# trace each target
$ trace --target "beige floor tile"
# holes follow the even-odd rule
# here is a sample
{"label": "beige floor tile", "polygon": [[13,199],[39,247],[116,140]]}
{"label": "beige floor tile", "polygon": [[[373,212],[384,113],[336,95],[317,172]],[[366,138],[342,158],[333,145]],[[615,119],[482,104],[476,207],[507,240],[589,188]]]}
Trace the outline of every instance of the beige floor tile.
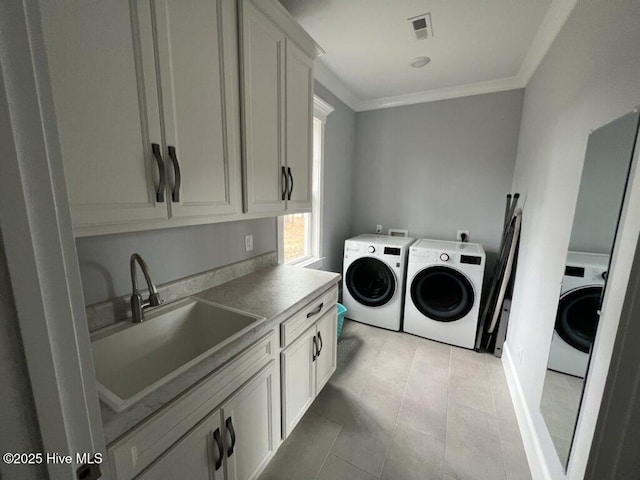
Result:
{"label": "beige floor tile", "polygon": [[446,422],[449,397],[449,383],[428,378],[424,378],[422,374],[413,370],[410,375],[397,420],[401,424],[423,432],[436,434],[440,433],[444,434],[446,430]]}
{"label": "beige floor tile", "polygon": [[383,468],[381,480],[440,480],[443,475],[443,470],[445,447],[445,437],[444,432],[436,434],[429,434],[415,430],[405,426],[398,425],[391,440],[389,451]]}
{"label": "beige floor tile", "polygon": [[342,368],[341,369],[339,364],[336,371],[329,380],[329,383],[334,386],[351,392],[358,395],[362,390],[366,381],[370,374],[371,368],[358,367],[349,365]]}
{"label": "beige floor tile", "polygon": [[486,361],[487,354],[483,353],[479,353],[469,349],[453,346],[451,348],[451,354],[452,358],[454,358],[476,363],[486,366],[487,362]]}
{"label": "beige floor tile", "polygon": [[460,480],[502,480],[506,478],[499,433],[498,422],[496,417],[472,408],[450,403],[447,421],[447,430],[445,460],[445,473],[451,475]]}
{"label": "beige floor tile", "polygon": [[340,425],[344,425],[353,418],[360,407],[360,401],[358,395],[346,390],[337,387],[329,383],[323,389],[316,398],[309,409],[310,414],[321,416],[331,421]]}
{"label": "beige floor tile", "polygon": [[491,388],[497,417],[508,422],[517,423],[515,412],[509,390],[506,384],[500,384],[492,383]]}
{"label": "beige floor tile", "polygon": [[504,441],[501,443],[507,480],[530,480],[532,479],[524,449],[521,444],[515,444]]}
{"label": "beige floor tile", "polygon": [[449,396],[449,402],[473,408],[492,415],[496,414],[491,388],[488,380],[483,380],[477,379],[476,381],[462,380],[452,377],[450,385]]}
{"label": "beige floor tile", "polygon": [[365,412],[355,420],[346,424],[343,428],[330,453],[343,459],[376,477],[380,476],[389,445],[392,433],[388,427],[388,423],[382,418],[370,412]]}
{"label": "beige floor tile", "polygon": [[340,425],[318,416],[307,413],[301,420],[289,437],[284,442],[277,454],[260,477],[260,480],[280,480],[284,479],[293,480],[306,480],[317,477],[333,445],[341,430]]}
{"label": "beige floor tile", "polygon": [[[504,373],[499,359],[409,335],[380,329],[347,320],[338,348],[338,369],[290,437],[282,446],[261,478],[283,480],[302,478],[328,480],[372,480],[381,476],[388,479],[436,478],[446,480],[514,480],[527,479],[528,470]],[[310,440],[306,433],[315,423],[320,425],[321,437]],[[487,386],[495,410],[493,415],[482,411],[482,404],[488,410]],[[437,469],[438,450],[444,441],[440,474]],[[430,452],[421,464],[419,455],[424,452]]]}
{"label": "beige floor tile", "polygon": [[362,394],[358,396],[359,406],[352,419],[345,423],[341,432],[331,453],[377,477],[380,475],[403,396],[396,387],[384,388],[388,381],[371,375],[369,385],[365,385]]}
{"label": "beige floor tile", "polygon": [[327,460],[323,468],[319,477],[319,480],[377,480],[377,478],[334,455],[330,455]]}

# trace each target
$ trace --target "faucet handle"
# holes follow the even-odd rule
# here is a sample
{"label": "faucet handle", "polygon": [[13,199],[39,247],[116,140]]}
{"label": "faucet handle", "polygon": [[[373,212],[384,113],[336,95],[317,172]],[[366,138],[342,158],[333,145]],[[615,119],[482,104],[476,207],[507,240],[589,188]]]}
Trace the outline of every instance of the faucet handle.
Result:
{"label": "faucet handle", "polygon": [[150,293],[149,298],[149,303],[152,307],[161,305],[162,304],[162,300],[157,292],[153,293]]}

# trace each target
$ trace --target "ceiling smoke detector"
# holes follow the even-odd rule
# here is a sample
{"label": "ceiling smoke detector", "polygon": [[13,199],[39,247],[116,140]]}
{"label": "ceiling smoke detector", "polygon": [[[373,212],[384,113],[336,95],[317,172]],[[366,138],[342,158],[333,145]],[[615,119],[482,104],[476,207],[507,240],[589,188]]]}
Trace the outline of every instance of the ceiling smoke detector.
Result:
{"label": "ceiling smoke detector", "polygon": [[409,18],[408,20],[412,29],[412,31],[416,39],[421,40],[427,39],[433,37],[433,30],[432,25],[431,14],[430,12],[421,15]]}
{"label": "ceiling smoke detector", "polygon": [[413,59],[409,62],[409,65],[414,68],[421,68],[425,66],[430,63],[431,59],[428,57],[424,56],[422,57],[417,57]]}

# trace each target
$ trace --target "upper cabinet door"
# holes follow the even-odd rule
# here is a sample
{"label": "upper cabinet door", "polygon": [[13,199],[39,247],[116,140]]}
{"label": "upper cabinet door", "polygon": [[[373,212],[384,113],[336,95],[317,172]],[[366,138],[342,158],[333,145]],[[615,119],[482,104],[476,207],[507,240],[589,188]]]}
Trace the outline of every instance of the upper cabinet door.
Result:
{"label": "upper cabinet door", "polygon": [[158,62],[165,135],[165,160],[169,174],[168,196],[172,217],[189,217],[233,214],[240,210],[239,184],[240,180],[239,91],[238,81],[237,18],[236,3],[232,0],[154,0],[157,28]]}
{"label": "upper cabinet door", "polygon": [[160,183],[159,166],[152,150],[152,144],[161,144],[154,57],[140,55],[143,50],[153,51],[151,13],[147,4],[136,4],[138,10],[132,11],[129,2],[121,0],[82,1],[70,0],[40,0],[40,6],[53,96],[68,193],[75,233],[94,227],[118,223],[137,225],[143,220],[167,219],[166,203],[159,202],[156,193],[163,193]]}
{"label": "upper cabinet door", "polygon": [[284,212],[285,205],[286,169],[284,163],[284,117],[285,39],[283,33],[248,0],[241,0],[242,82],[243,87],[244,163],[245,211],[250,212],[268,212],[279,213]]}
{"label": "upper cabinet door", "polygon": [[311,211],[312,203],[312,164],[313,80],[313,60],[292,42],[288,41],[286,52],[286,153],[287,172],[289,179],[289,191],[287,197],[287,209],[288,213]]}

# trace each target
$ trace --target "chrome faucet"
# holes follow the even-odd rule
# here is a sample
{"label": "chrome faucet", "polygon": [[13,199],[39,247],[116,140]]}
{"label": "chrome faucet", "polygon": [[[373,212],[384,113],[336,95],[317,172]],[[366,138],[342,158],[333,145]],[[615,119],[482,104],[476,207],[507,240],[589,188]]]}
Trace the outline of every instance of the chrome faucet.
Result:
{"label": "chrome faucet", "polygon": [[[151,280],[148,268],[146,263],[139,254],[135,253],[131,255],[130,261],[131,279],[133,292],[131,296],[131,300],[132,322],[139,323],[144,320],[144,309],[150,307],[159,306],[162,302],[155,286]],[[149,293],[148,299],[143,301],[137,286],[136,266],[136,262],[139,264],[146,281]]]}

